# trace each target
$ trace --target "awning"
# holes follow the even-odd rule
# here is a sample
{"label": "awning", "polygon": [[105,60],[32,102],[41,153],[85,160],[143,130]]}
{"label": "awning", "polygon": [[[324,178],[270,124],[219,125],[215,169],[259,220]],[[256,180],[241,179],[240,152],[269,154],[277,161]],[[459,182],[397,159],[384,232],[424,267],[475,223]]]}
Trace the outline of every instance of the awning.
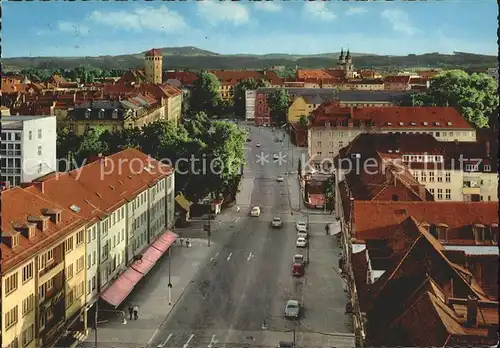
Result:
{"label": "awning", "polygon": [[174,233],[170,231],[167,231],[161,235],[153,242],[152,247],[153,247],[164,253],[168,250],[168,249],[174,242],[177,238],[178,236]]}
{"label": "awning", "polygon": [[175,201],[188,213],[192,204],[192,203],[187,200],[182,194],[178,194],[175,198]]}
{"label": "awning", "polygon": [[309,203],[315,206],[323,206],[325,202],[325,199],[323,194],[309,194],[308,197]]}
{"label": "awning", "polygon": [[144,275],[137,271],[132,268],[129,268],[123,273],[113,282],[111,286],[106,289],[101,295],[101,298],[113,306],[118,307],[125,299]]}
{"label": "awning", "polygon": [[160,258],[164,252],[157,249],[151,246],[142,254],[142,259],[134,262],[131,267],[144,275],[147,274]]}

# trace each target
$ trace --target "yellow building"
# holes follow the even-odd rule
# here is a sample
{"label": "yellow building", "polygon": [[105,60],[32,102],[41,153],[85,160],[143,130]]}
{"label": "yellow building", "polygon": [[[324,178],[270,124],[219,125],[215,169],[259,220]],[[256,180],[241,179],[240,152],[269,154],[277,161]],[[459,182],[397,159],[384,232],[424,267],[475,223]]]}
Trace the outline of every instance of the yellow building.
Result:
{"label": "yellow building", "polygon": [[288,110],[287,119],[289,123],[296,123],[300,121],[300,117],[303,115],[307,117],[323,103],[329,100],[334,99],[336,95],[335,90],[319,89],[311,90],[303,89],[297,97],[293,101]]}
{"label": "yellow building", "polygon": [[145,65],[144,71],[146,78],[146,82],[154,84],[162,84],[162,55],[159,49],[152,49],[145,54]]}
{"label": "yellow building", "polygon": [[[2,212],[2,240],[1,247],[3,259],[2,264],[3,272],[1,276],[2,296],[2,347],[30,347],[51,346],[68,332],[72,335],[84,335],[86,331],[86,322],[79,319],[85,308],[83,302],[72,299],[71,289],[66,285],[85,281],[85,272],[73,273],[73,282],[67,282],[69,263],[79,259],[85,252],[84,234],[85,222],[74,214],[37,195],[34,190],[15,187],[2,192],[2,199],[6,208]],[[70,248],[70,237],[74,241],[73,249],[67,252],[66,247]]]}

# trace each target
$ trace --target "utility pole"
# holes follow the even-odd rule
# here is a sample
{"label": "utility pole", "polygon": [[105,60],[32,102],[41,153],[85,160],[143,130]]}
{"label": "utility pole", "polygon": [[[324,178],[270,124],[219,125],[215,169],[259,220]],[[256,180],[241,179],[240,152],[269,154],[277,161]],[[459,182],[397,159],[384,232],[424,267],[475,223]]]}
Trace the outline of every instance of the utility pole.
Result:
{"label": "utility pole", "polygon": [[168,295],[169,307],[171,304],[171,291],[172,287],[171,278],[171,266],[172,246],[170,246],[169,249],[169,253],[168,272]]}

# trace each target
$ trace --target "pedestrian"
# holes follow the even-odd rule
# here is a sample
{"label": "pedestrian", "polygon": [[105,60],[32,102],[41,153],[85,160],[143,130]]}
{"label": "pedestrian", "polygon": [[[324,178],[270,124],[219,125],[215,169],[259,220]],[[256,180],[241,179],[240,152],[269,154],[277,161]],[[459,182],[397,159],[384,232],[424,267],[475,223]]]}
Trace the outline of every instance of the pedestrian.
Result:
{"label": "pedestrian", "polygon": [[237,212],[240,212],[240,208],[241,207],[237,206]]}
{"label": "pedestrian", "polygon": [[191,245],[190,241],[189,240],[188,238],[186,241],[186,246],[188,249]]}
{"label": "pedestrian", "polygon": [[180,239],[180,245],[183,246],[183,243],[184,241],[182,237]]}
{"label": "pedestrian", "polygon": [[138,313],[139,309],[137,305],[136,304],[133,308],[134,320],[137,320],[138,318]]}
{"label": "pedestrian", "polygon": [[128,307],[129,314],[130,320],[132,320],[133,314],[133,306],[130,304]]}

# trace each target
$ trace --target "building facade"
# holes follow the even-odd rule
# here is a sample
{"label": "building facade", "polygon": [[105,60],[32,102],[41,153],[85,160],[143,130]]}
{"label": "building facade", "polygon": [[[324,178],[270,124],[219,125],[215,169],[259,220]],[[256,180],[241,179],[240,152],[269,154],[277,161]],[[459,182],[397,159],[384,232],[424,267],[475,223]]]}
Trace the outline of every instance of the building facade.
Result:
{"label": "building facade", "polygon": [[144,66],[144,71],[146,78],[146,82],[154,84],[161,84],[163,76],[162,67],[162,62],[163,58],[160,50],[156,49],[152,49],[146,53],[144,59],[145,59]]}
{"label": "building facade", "polygon": [[253,121],[255,118],[255,111],[256,91],[254,90],[247,90],[245,93],[245,111],[246,109],[245,115],[245,119],[248,121]]}
{"label": "building facade", "polygon": [[2,139],[1,150],[1,165],[2,181],[7,182],[9,186],[18,185],[24,182],[29,182],[56,170],[57,163],[56,156],[56,118],[49,116],[11,116],[7,117],[2,117],[2,128],[1,135]]}

